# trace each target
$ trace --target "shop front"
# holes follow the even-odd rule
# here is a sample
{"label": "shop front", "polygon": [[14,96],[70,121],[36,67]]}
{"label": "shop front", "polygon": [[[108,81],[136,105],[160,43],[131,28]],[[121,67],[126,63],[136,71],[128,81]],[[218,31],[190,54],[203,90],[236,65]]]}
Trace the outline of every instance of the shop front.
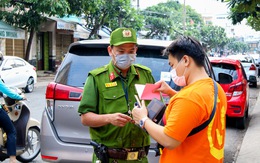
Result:
{"label": "shop front", "polygon": [[4,55],[18,56],[19,57],[24,58],[25,54],[25,31],[21,29],[11,26],[2,21],[0,21],[0,50],[3,54]]}

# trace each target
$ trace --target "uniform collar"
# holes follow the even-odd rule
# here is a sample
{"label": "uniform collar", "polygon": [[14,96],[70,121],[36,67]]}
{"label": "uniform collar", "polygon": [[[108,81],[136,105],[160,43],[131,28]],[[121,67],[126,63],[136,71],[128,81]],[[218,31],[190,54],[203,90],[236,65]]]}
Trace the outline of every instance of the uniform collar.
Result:
{"label": "uniform collar", "polygon": [[[110,82],[111,81],[114,81],[117,77],[118,79],[121,71],[113,64],[112,59],[108,65],[108,69]],[[139,77],[139,75],[136,69],[135,70],[135,66],[132,64],[130,67],[129,71],[128,72],[127,78],[130,78],[128,77],[133,75]]]}

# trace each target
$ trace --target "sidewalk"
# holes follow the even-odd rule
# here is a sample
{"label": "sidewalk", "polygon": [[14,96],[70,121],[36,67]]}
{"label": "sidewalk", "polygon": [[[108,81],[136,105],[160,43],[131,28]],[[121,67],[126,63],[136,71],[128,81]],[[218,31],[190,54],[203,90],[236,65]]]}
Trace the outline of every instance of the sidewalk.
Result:
{"label": "sidewalk", "polygon": [[252,117],[250,121],[249,125],[242,143],[237,159],[235,162],[238,163],[260,163],[260,149],[259,151],[260,145],[260,103],[260,99],[259,94],[254,108],[252,112]]}
{"label": "sidewalk", "polygon": [[53,77],[56,75],[51,71],[37,70],[37,77]]}
{"label": "sidewalk", "polygon": [[55,77],[55,73],[54,73],[51,71],[37,70],[37,77],[38,79],[47,78],[54,78]]}

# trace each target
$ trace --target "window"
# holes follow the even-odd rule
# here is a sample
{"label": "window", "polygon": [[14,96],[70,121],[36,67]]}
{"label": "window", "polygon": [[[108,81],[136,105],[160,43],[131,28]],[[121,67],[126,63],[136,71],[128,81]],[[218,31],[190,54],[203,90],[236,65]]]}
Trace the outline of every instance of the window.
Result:
{"label": "window", "polygon": [[14,68],[15,68],[15,65],[14,60],[10,59],[8,59],[5,64],[4,67],[5,68],[11,68],[9,67]]}
{"label": "window", "polygon": [[220,73],[224,73],[228,74],[232,76],[233,80],[237,80],[238,79],[238,75],[235,65],[222,63],[212,63],[212,65],[216,78],[217,82],[219,80],[218,78],[218,74]]}
{"label": "window", "polygon": [[16,67],[20,67],[25,66],[25,62],[23,62],[23,61],[19,59],[16,59],[14,60],[15,64]]}

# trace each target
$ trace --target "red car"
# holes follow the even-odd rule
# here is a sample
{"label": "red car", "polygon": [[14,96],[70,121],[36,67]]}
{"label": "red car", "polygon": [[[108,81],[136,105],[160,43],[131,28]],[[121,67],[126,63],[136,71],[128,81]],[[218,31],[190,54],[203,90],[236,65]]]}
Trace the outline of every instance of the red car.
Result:
{"label": "red car", "polygon": [[217,82],[221,76],[221,74],[225,73],[231,75],[230,79],[226,79],[226,82],[219,83],[222,87],[226,94],[227,100],[227,108],[226,115],[227,117],[236,118],[236,122],[237,128],[242,129],[246,128],[247,117],[248,119],[249,99],[249,85],[248,83],[246,74],[244,69],[240,61],[238,60],[226,58],[210,58],[210,61],[212,65],[216,78]]}

